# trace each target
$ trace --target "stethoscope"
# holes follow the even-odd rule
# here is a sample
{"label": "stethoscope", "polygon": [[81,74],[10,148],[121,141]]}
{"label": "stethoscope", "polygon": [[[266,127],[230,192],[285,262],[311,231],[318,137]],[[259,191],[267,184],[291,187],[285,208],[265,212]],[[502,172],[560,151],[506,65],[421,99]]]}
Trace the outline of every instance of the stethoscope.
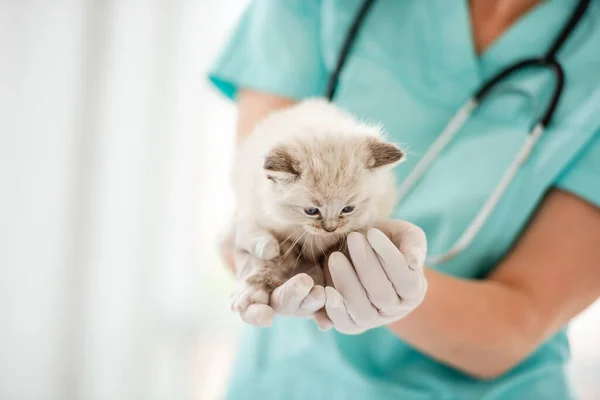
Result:
{"label": "stethoscope", "polygon": [[[523,144],[497,185],[466,229],[446,253],[440,255],[428,256],[426,261],[427,265],[436,265],[450,260],[470,245],[485,223],[512,181],[519,169],[526,162],[552,118],[563,91],[564,81],[564,71],[555,56],[574,30],[584,14],[589,4],[589,0],[580,0],[577,6],[549,49],[542,57],[525,59],[509,66],[484,83],[466,103],[455,113],[439,136],[433,143],[402,183],[398,189],[398,198],[402,199],[414,186],[428,169],[432,163],[445,148],[482,102],[502,80],[519,71],[530,68],[549,68],[556,79],[556,84],[549,103],[541,117],[533,126]],[[336,66],[329,80],[326,93],[327,98],[331,101],[335,95],[340,74],[346,62],[348,55],[366,15],[375,0],[366,0],[359,10],[348,32],[338,58]]]}

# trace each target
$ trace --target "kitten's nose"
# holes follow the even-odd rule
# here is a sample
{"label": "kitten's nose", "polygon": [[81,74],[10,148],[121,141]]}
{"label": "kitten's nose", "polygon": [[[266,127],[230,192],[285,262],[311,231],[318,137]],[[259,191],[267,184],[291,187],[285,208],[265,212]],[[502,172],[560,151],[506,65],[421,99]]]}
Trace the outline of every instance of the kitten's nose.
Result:
{"label": "kitten's nose", "polygon": [[325,231],[328,232],[333,232],[337,229],[338,225],[337,221],[324,221],[322,226]]}

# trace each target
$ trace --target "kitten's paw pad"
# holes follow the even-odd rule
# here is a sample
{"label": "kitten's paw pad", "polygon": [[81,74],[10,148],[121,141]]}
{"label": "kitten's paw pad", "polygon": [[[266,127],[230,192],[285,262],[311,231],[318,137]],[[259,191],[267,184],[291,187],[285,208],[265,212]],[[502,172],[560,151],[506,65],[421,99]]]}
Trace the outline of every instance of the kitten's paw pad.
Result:
{"label": "kitten's paw pad", "polygon": [[261,287],[243,284],[233,294],[231,300],[231,310],[239,313],[245,310],[252,304],[263,304],[268,305],[270,298],[270,292]]}

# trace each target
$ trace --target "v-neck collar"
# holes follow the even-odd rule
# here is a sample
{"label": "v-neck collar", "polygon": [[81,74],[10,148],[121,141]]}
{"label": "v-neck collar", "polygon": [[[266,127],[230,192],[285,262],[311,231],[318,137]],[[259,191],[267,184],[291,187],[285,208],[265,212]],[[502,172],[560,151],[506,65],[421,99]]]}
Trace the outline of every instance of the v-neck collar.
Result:
{"label": "v-neck collar", "polygon": [[439,47],[432,53],[448,81],[456,82],[464,92],[466,86],[474,90],[480,81],[479,70],[477,56],[474,51],[467,4],[461,0],[457,2],[464,4],[457,5],[456,1],[436,0],[434,5],[429,9],[433,16],[435,25],[432,27],[438,36]]}
{"label": "v-neck collar", "polygon": [[439,38],[441,45],[439,51],[440,63],[445,66],[450,77],[470,86],[474,89],[498,71],[515,62],[522,59],[540,56],[547,50],[572,11],[576,4],[576,0],[546,0],[537,5],[516,21],[509,27],[480,55],[476,55],[473,37],[468,0],[451,1],[445,0],[437,0],[435,7],[430,8],[436,12],[436,16],[439,26]]}
{"label": "v-neck collar", "polygon": [[[479,56],[479,68],[483,79],[488,79],[499,70],[522,59],[544,56],[569,17],[576,4],[575,0],[546,0],[537,5],[517,20]],[[462,2],[469,13],[467,0]]]}

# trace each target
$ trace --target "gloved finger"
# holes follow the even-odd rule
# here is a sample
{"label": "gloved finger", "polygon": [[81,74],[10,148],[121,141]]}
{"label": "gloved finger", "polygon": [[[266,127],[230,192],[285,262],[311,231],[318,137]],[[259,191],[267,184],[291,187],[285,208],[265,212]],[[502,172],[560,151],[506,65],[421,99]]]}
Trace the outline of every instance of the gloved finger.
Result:
{"label": "gloved finger", "polygon": [[236,246],[248,252],[258,258],[264,260],[271,260],[279,255],[279,245],[277,239],[269,232],[263,229],[246,229],[236,231]]}
{"label": "gloved finger", "polygon": [[276,312],[286,314],[296,314],[299,310],[301,305],[314,287],[314,280],[308,275],[304,273],[293,276],[282,285],[276,288],[271,295],[269,303]]}
{"label": "gloved finger", "polygon": [[322,309],[325,305],[326,298],[325,291],[325,287],[316,284],[305,298],[300,305],[299,309],[302,314],[313,314]]}
{"label": "gloved finger", "polygon": [[406,221],[392,220],[387,221],[387,222],[391,232],[390,238],[400,250],[404,256],[409,266],[413,270],[422,269],[426,258],[427,250],[427,241],[426,236],[423,230],[417,226]]}
{"label": "gloved finger", "polygon": [[352,319],[358,324],[362,322],[370,321],[378,317],[378,312],[373,306],[350,261],[341,252],[333,252],[329,258],[329,267],[336,290],[339,292],[345,301],[346,308]]}
{"label": "gloved finger", "polygon": [[324,331],[328,331],[329,330],[333,327],[333,323],[332,322],[328,317],[326,312],[324,308],[323,308],[319,310],[314,314],[315,323],[316,322],[320,330]]}
{"label": "gloved finger", "polygon": [[337,330],[343,333],[351,333],[359,330],[359,328],[351,318],[346,308],[343,297],[341,295],[338,291],[331,287],[327,286],[325,289],[327,298],[325,308],[328,317],[331,321],[336,329]]}
{"label": "gloved finger", "polygon": [[385,315],[392,313],[398,306],[400,301],[397,293],[382,267],[379,259],[366,238],[361,234],[357,232],[353,232],[348,235],[348,247],[352,262],[362,285],[365,289],[370,301],[380,314]]}
{"label": "gloved finger", "polygon": [[372,248],[378,254],[382,266],[385,272],[401,299],[408,302],[413,302],[422,299],[422,288],[423,269],[413,271],[409,266],[403,254],[396,247],[384,233],[377,229],[370,229],[367,234],[367,238]]}
{"label": "gloved finger", "polygon": [[259,327],[270,327],[274,321],[275,312],[272,308],[265,304],[254,303],[249,305],[246,309],[241,312],[240,315],[243,321],[251,325]]}

